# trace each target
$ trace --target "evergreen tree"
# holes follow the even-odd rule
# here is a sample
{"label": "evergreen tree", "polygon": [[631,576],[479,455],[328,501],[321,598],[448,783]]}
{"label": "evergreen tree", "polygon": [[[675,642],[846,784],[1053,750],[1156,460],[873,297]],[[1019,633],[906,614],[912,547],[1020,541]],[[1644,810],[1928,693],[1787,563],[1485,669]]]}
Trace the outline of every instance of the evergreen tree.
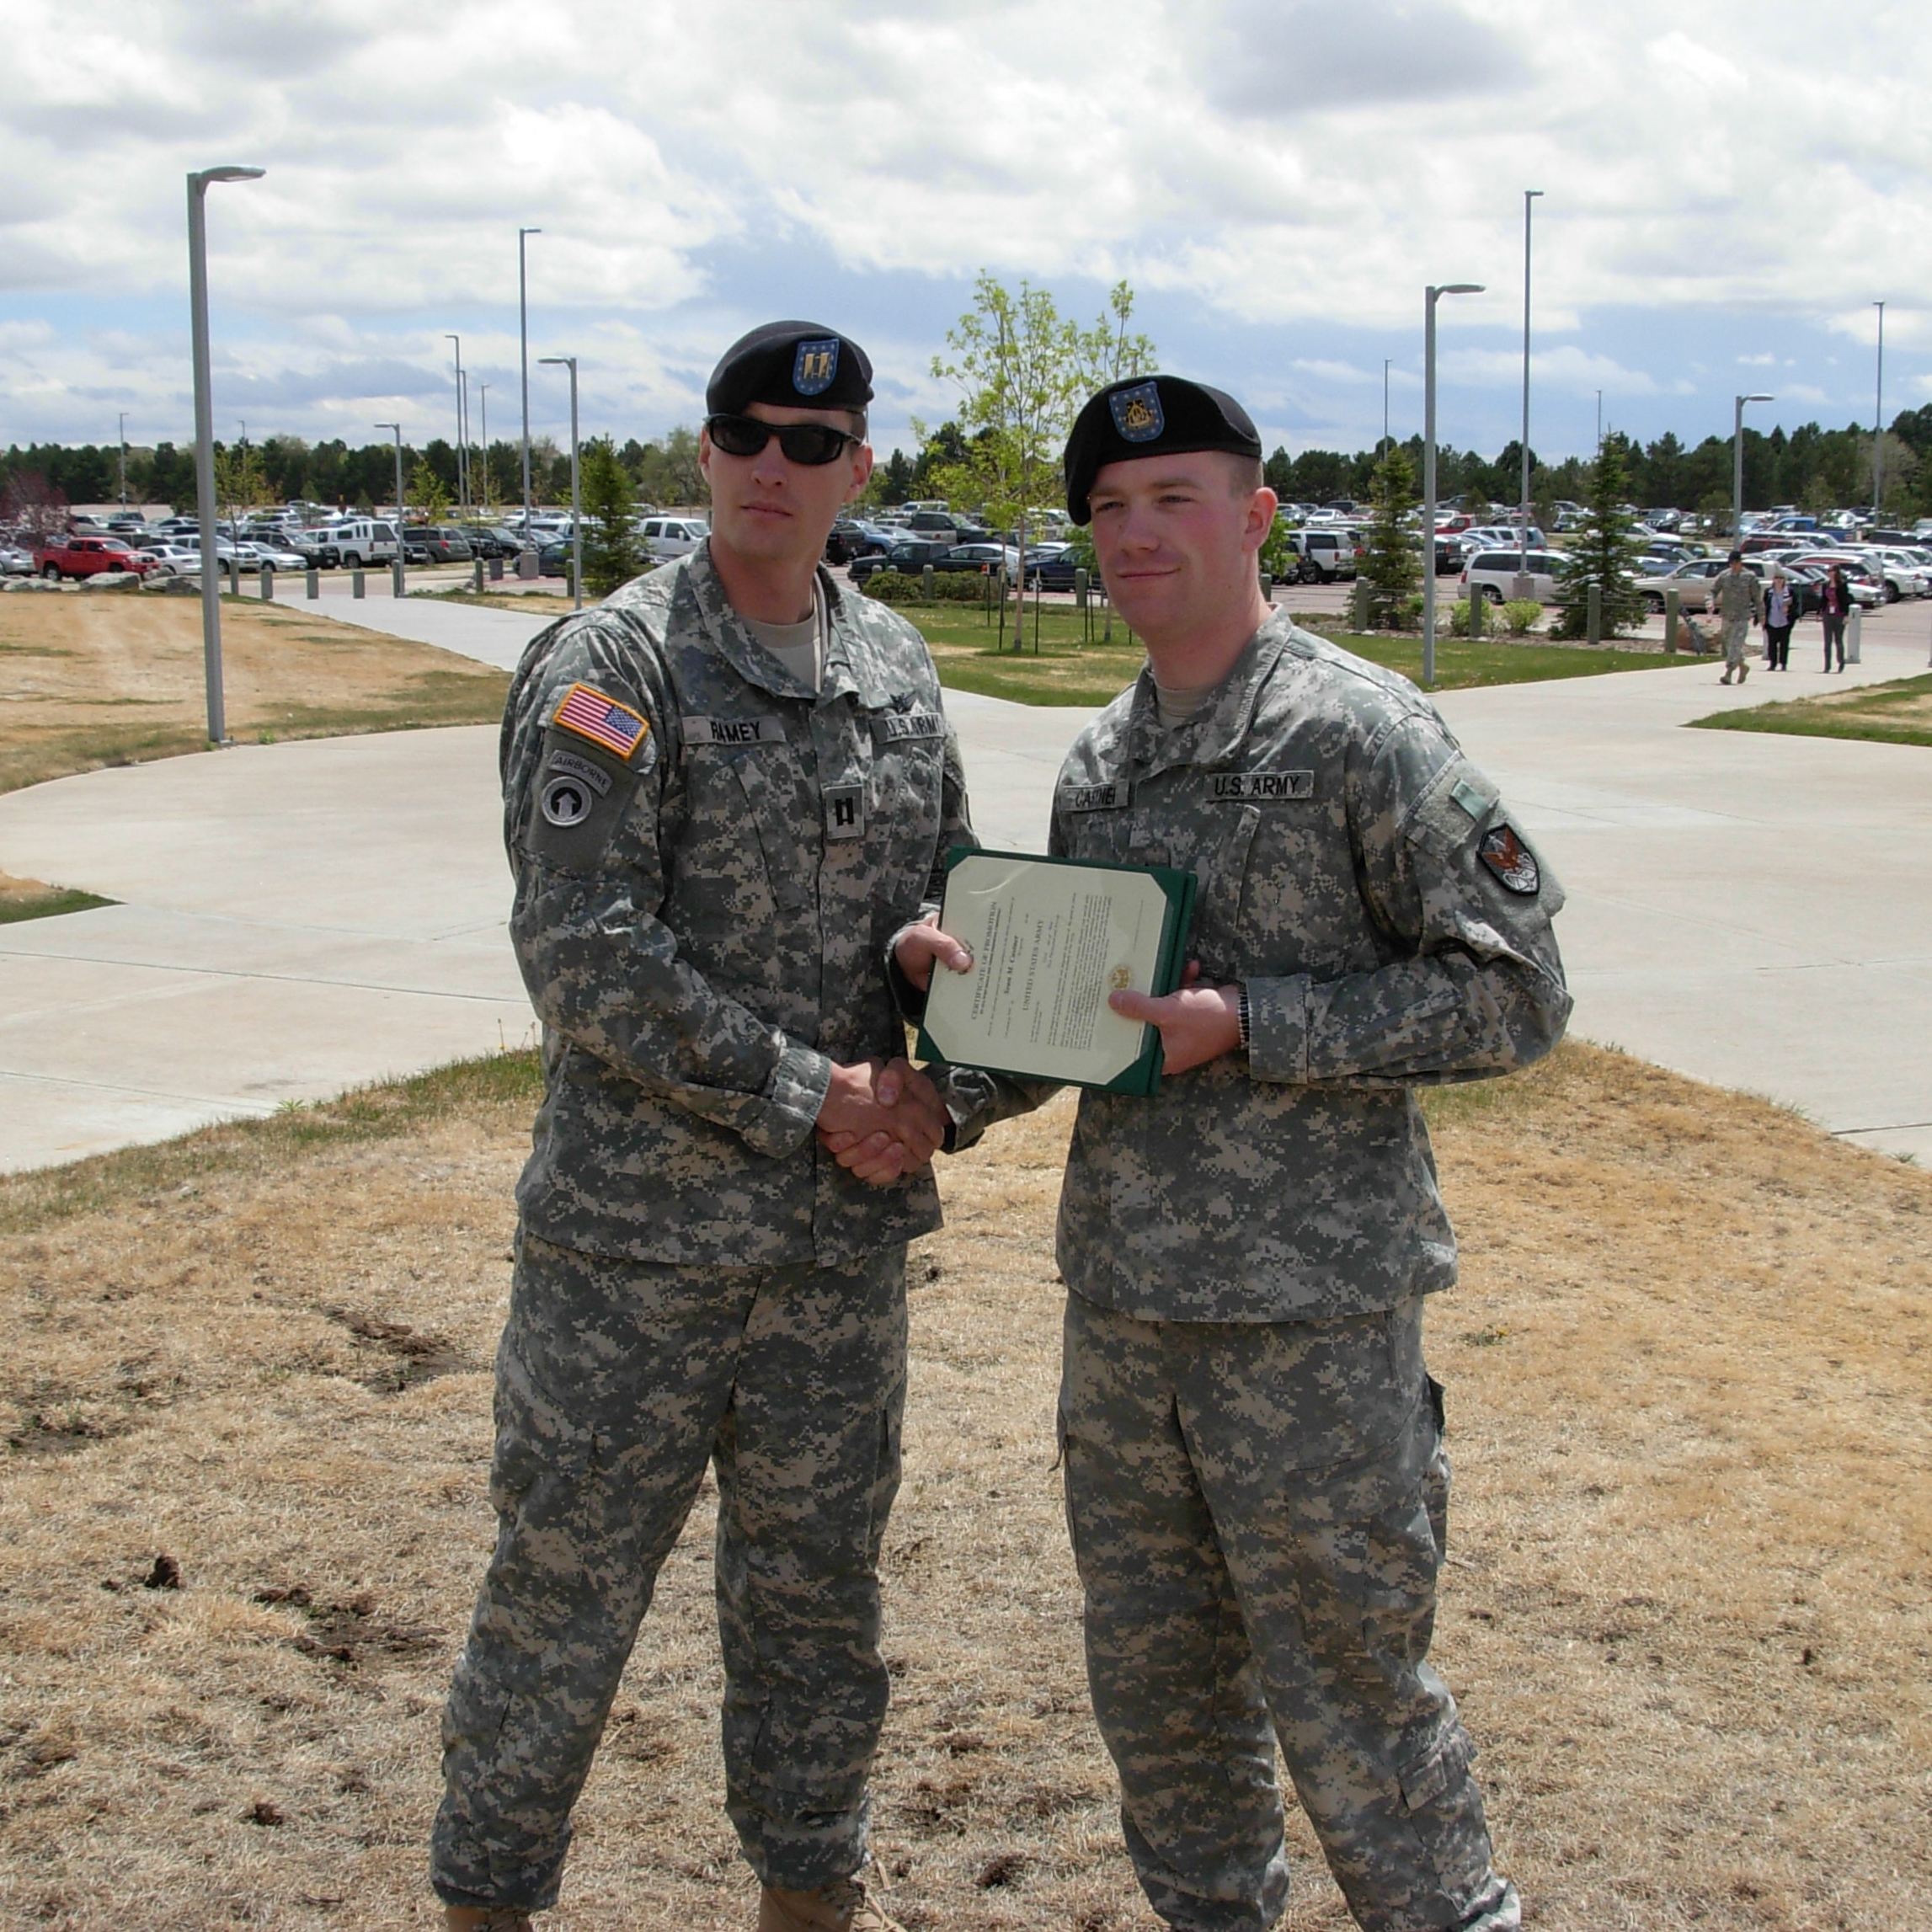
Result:
{"label": "evergreen tree", "polygon": [[1632,534],[1632,521],[1621,509],[1630,494],[1631,444],[1622,433],[1608,432],[1592,471],[1587,510],[1560,572],[1557,586],[1559,616],[1552,634],[1575,639],[1588,635],[1588,599],[1591,585],[1600,586],[1602,635],[1610,638],[1636,624],[1641,616],[1641,600],[1634,587],[1638,552]]}
{"label": "evergreen tree", "polygon": [[584,585],[590,595],[606,597],[647,568],[633,521],[636,503],[635,486],[609,436],[597,437],[581,448],[579,457]]}
{"label": "evergreen tree", "polygon": [[1409,526],[1408,515],[1416,501],[1413,471],[1407,456],[1400,446],[1393,446],[1375,467],[1369,483],[1372,515],[1361,574],[1369,585],[1369,622],[1373,628],[1395,628],[1404,620],[1406,601],[1419,586],[1419,556],[1416,536]]}

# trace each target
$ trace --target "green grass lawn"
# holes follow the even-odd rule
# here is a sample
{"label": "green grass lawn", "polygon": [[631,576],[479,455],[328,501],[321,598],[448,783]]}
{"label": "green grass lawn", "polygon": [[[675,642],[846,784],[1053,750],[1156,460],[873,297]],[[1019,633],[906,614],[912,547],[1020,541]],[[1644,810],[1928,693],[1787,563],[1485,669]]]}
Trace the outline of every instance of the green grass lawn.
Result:
{"label": "green grass lawn", "polygon": [[1830,695],[1775,702],[1748,709],[1713,714],[1692,721],[1694,728],[1823,737],[1932,746],[1932,674]]}
{"label": "green grass lawn", "polygon": [[[1091,622],[1091,642],[1083,642],[1081,618],[1065,606],[1043,609],[1037,654],[1033,613],[1028,610],[1022,648],[1016,654],[1010,626],[1004,652],[995,648],[1000,632],[974,606],[896,606],[921,629],[930,644],[944,686],[1030,704],[1096,707],[1107,702],[1136,676],[1145,654],[1117,615],[1111,644],[1104,641],[1105,619],[1097,616]],[[1450,690],[1668,667],[1696,661],[1687,655],[1576,648],[1535,642],[1475,641],[1438,637],[1434,690]],[[1326,632],[1342,648],[1421,681],[1421,638]]]}

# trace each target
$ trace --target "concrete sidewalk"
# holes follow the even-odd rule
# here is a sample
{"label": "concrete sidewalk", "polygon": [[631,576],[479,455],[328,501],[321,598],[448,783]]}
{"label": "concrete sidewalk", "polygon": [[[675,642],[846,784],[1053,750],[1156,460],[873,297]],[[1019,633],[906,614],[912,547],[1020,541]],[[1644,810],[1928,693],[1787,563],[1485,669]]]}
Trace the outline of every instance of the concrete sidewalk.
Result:
{"label": "concrete sidewalk", "polygon": [[[91,912],[0,928],[0,1168],[52,1162],[530,1038],[532,1023],[504,937],[508,893],[489,727],[248,748],[85,775],[0,798],[0,866],[127,902]],[[1815,634],[1795,648],[1799,670],[1724,690],[1711,664],[1444,695],[1441,709],[1546,851],[1571,894],[1559,930],[1578,1001],[1576,1030],[1711,1081],[1767,1092],[1874,1146],[1932,1155],[1932,1047],[1922,1015],[1932,984],[1932,761],[1919,749],[1680,729],[1705,712],[1922,670],[1929,618],[1919,605],[1866,623],[1865,664],[1829,680],[1812,669]],[[1038,849],[1058,764],[1086,714],[949,692],[966,751],[979,835],[989,844]],[[332,597],[326,613],[504,665],[557,611]]]}

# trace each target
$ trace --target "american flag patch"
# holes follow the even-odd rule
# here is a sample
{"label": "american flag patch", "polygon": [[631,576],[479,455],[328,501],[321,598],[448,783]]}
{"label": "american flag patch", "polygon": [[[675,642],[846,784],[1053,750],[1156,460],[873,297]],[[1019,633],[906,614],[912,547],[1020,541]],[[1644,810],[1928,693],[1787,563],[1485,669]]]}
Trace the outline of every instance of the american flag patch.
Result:
{"label": "american flag patch", "polygon": [[629,707],[579,682],[572,686],[553,715],[552,723],[600,745],[627,760],[648,730],[648,721]]}

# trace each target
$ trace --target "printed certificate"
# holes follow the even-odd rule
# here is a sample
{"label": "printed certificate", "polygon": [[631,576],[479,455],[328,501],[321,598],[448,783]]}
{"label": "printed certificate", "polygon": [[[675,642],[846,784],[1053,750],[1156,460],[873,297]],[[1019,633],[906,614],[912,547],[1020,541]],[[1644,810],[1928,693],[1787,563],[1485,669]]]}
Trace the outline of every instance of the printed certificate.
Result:
{"label": "printed certificate", "polygon": [[1195,892],[1194,875],[1167,868],[1127,867],[958,847],[950,856],[940,924],[970,949],[975,964],[963,974],[936,965],[918,1049],[927,1058],[1017,1075],[1150,1096],[1158,1086],[1161,1050],[1157,1028],[1115,1015],[1107,998],[1116,989],[1165,994],[1179,984]]}

